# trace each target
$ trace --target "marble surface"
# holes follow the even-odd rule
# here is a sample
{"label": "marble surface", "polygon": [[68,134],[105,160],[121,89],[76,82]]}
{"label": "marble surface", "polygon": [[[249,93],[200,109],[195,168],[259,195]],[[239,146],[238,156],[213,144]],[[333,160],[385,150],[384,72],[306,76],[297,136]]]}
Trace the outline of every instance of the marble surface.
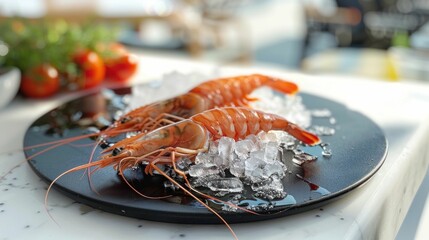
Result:
{"label": "marble surface", "polygon": [[[429,142],[429,86],[416,83],[392,83],[338,76],[312,76],[263,67],[228,67],[182,60],[146,56],[141,58],[141,69],[134,82],[150,81],[172,71],[189,72],[202,72],[208,74],[230,75],[256,72],[278,76],[297,82],[303,91],[331,99],[341,103],[368,116],[382,128],[389,142],[389,151],[385,163],[375,175],[365,184],[339,199],[318,209],[287,217],[266,221],[232,225],[239,239],[394,239],[415,194],[427,170],[429,162],[429,150],[426,146]],[[134,219],[103,212],[77,203],[54,190],[50,193],[48,209],[52,217],[51,219],[44,205],[44,198],[47,186],[32,171],[26,162],[22,150],[22,143],[25,132],[29,125],[42,114],[65,101],[77,97],[72,95],[62,95],[53,99],[45,100],[27,100],[18,98],[10,105],[0,111],[0,240],[11,239],[142,239],[148,238],[167,239],[233,239],[230,233],[224,225],[203,225],[173,224]]]}

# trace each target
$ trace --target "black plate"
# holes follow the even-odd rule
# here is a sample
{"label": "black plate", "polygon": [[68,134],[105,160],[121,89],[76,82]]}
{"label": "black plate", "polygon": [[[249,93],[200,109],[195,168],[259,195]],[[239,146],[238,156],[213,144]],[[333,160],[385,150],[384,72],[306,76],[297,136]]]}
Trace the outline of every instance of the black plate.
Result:
{"label": "black plate", "polygon": [[[336,132],[333,136],[322,136],[323,141],[329,143],[329,147],[332,151],[332,156],[328,158],[323,156],[321,147],[308,147],[303,150],[319,157],[316,161],[305,163],[301,167],[288,162],[289,173],[283,180],[288,197],[279,201],[265,201],[257,198],[247,201],[260,207],[261,216],[242,212],[220,212],[229,223],[256,221],[280,217],[305,211],[319,207],[341,196],[364,183],[380,168],[387,154],[387,141],[381,129],[372,121],[360,113],[353,111],[338,103],[312,95],[302,93],[303,102],[308,109],[329,109],[336,121],[335,125],[330,123],[328,118],[313,118],[313,125],[330,126],[335,128]],[[175,196],[162,200],[153,200],[140,197],[122,182],[110,166],[98,171],[92,175],[92,184],[96,191],[92,190],[87,177],[83,175],[83,170],[65,175],[55,183],[54,187],[74,200],[108,212],[132,217],[165,222],[186,223],[220,223],[219,219],[190,197],[184,196]],[[126,89],[122,89],[114,94],[109,90],[83,97],[65,104],[47,113],[32,124],[26,133],[24,143],[25,147],[79,135],[86,133],[88,126],[96,125],[101,127],[108,122],[118,109],[123,107],[120,96],[130,92]],[[63,172],[73,167],[87,162],[92,149],[93,139],[86,138],[50,150],[33,158],[29,163],[33,169],[43,180],[50,182]],[[137,170],[128,177],[132,183],[147,195],[156,196],[164,196],[170,193],[163,186],[165,179],[159,176],[151,177],[144,176]],[[25,154],[29,156],[41,150],[41,148],[26,150]],[[96,152],[96,156],[101,152],[99,147]]]}

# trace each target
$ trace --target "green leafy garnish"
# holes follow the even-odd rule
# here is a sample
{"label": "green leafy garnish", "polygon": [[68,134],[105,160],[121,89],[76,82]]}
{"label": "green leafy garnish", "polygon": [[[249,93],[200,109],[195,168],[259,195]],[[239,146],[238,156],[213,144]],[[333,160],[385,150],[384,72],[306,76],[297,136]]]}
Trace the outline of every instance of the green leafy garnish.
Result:
{"label": "green leafy garnish", "polygon": [[92,21],[87,21],[83,23],[72,22],[68,22],[64,20],[52,20],[42,19],[36,20],[16,18],[0,21],[0,39],[9,49],[8,53],[4,56],[0,58],[0,65],[9,66],[15,66],[19,68],[24,72],[33,67],[44,63],[48,63],[55,67],[63,76],[76,76],[78,71],[77,66],[73,61],[73,55],[78,51],[82,49],[89,49],[98,52],[99,44],[108,44],[116,41],[118,30],[115,25]]}

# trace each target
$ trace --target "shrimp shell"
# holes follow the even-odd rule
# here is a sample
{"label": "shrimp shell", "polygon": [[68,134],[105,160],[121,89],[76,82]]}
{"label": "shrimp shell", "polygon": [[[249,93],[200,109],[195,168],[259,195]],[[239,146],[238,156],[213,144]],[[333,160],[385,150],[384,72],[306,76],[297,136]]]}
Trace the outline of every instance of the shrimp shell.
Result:
{"label": "shrimp shell", "polygon": [[[267,86],[286,94],[295,94],[298,90],[298,86],[294,83],[263,75],[259,74],[248,75],[211,80],[203,83],[195,87],[185,94],[169,99],[153,103],[136,109],[123,116],[115,123],[111,129],[130,129],[130,131],[149,131],[159,126],[162,121],[165,123],[172,123],[180,119],[184,119],[207,110],[217,107],[238,106],[243,107],[247,107],[249,102],[257,100],[247,96],[256,89],[262,86]],[[110,136],[113,134],[108,134],[109,131],[105,131],[106,135]],[[166,121],[165,119],[171,119]]]}

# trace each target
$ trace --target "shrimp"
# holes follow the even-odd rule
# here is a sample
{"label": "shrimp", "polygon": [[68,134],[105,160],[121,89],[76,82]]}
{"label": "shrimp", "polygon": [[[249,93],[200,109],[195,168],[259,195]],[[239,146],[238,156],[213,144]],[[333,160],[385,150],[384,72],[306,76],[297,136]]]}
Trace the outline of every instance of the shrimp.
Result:
{"label": "shrimp", "polygon": [[125,129],[129,131],[149,131],[163,124],[170,124],[176,121],[185,119],[202,112],[217,107],[236,106],[243,107],[248,106],[249,102],[258,100],[247,96],[257,88],[263,86],[267,86],[286,94],[295,94],[298,90],[298,86],[294,83],[259,74],[248,75],[218,79],[207,81],[195,87],[186,93],[177,97],[147,105],[136,109],[128,113],[115,122],[110,129],[116,129],[112,134],[108,130],[103,133],[111,136]]}
{"label": "shrimp", "polygon": [[213,108],[218,107],[234,106],[247,107],[249,102],[258,100],[247,96],[254,90],[262,86],[266,86],[286,94],[294,94],[298,91],[298,87],[295,83],[286,81],[260,74],[252,74],[211,80],[200,84],[186,93],[173,98],[146,105],[129,112],[121,117],[110,126],[100,132],[83,135],[67,139],[39,144],[40,145],[26,147],[26,149],[52,145],[51,146],[27,158],[29,160],[49,150],[74,141],[90,137],[99,137],[99,143],[108,138],[113,137],[128,132],[149,132],[161,126],[171,124],[188,118],[194,115]]}
{"label": "shrimp", "polygon": [[[45,204],[47,204],[47,196],[49,191],[53,185],[59,178],[68,173],[92,167],[96,167],[94,171],[105,167],[112,166],[119,174],[127,182],[124,176],[124,170],[131,168],[136,167],[143,163],[147,164],[144,170],[146,174],[152,174],[156,171],[201,203],[210,211],[214,213],[228,228],[236,239],[236,235],[227,222],[213,209],[192,193],[191,191],[198,192],[190,185],[185,173],[176,168],[176,159],[184,157],[194,160],[196,155],[207,150],[206,146],[209,140],[216,140],[222,137],[229,137],[237,140],[242,139],[251,134],[257,134],[262,131],[277,130],[285,131],[299,140],[309,145],[317,145],[321,140],[315,135],[302,129],[296,125],[277,115],[264,112],[243,107],[227,107],[208,110],[176,123],[164,126],[156,129],[145,134],[141,134],[118,142],[116,144],[105,150],[103,155],[96,161],[75,167],[59,175],[50,185],[47,193],[45,197]],[[185,181],[188,189],[180,184],[162,170],[158,165],[170,165]],[[127,183],[131,188],[138,193],[139,192]]]}

